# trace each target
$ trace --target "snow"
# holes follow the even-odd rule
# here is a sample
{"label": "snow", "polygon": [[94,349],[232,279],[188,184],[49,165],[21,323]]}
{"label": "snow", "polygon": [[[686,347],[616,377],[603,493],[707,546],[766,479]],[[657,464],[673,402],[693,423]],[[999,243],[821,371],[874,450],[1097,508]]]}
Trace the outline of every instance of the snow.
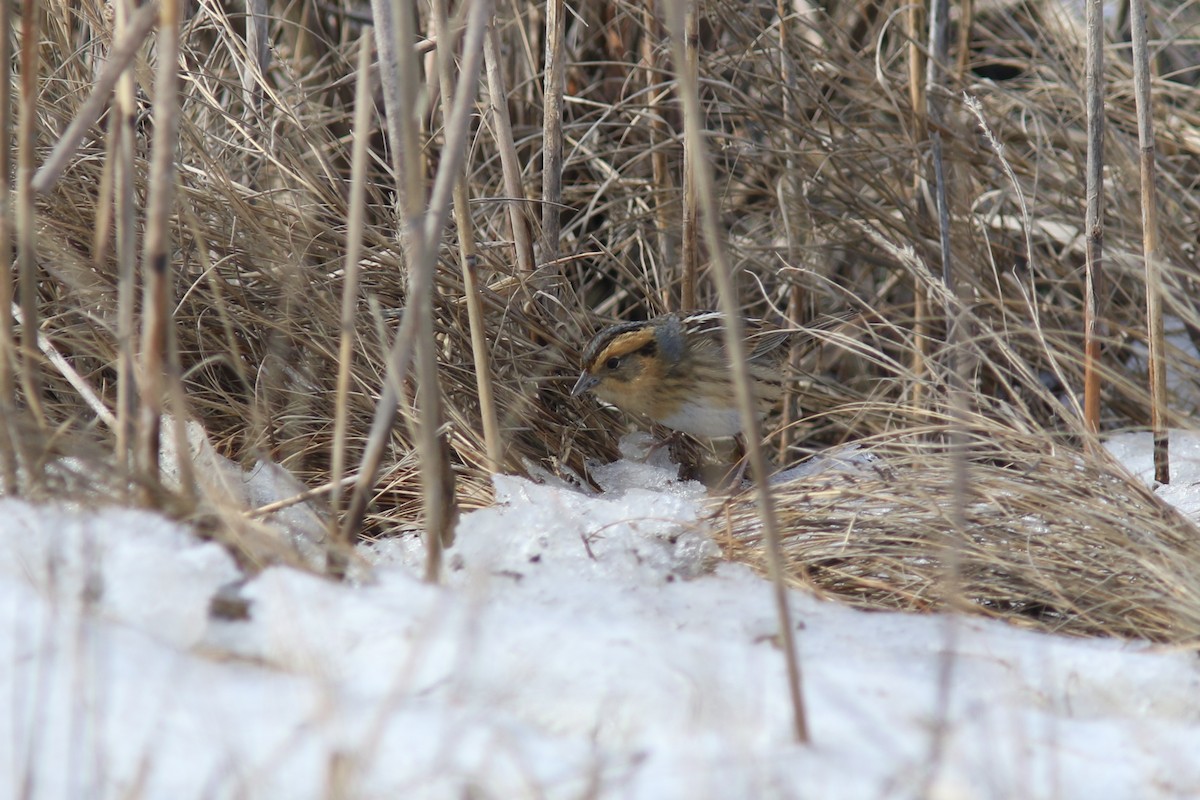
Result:
{"label": "snow", "polygon": [[[1171,484],[1156,487],[1157,494],[1194,519],[1200,519],[1200,493],[1197,489],[1197,483],[1200,479],[1200,435],[1190,431],[1172,430],[1169,434],[1169,456],[1172,478]],[[1131,472],[1148,485],[1154,486],[1154,463],[1150,435],[1146,433],[1129,432],[1117,435],[1105,442],[1106,449]]]}
{"label": "snow", "polygon": [[[722,562],[701,521],[703,489],[676,480],[657,452],[644,463],[619,462],[599,470],[601,494],[498,476],[496,505],[464,516],[440,587],[419,581],[421,550],[408,538],[365,545],[361,582],[341,585],[294,569],[275,566],[245,580],[224,549],[155,514],[121,509],[86,510],[0,499],[0,665],[0,797],[59,798],[646,798],[1180,798],[1200,795],[1200,668],[1193,652],[1135,643],[1050,636],[970,617],[862,612],[791,591],[813,744],[795,744],[770,586],[743,565]],[[1171,501],[1196,514],[1200,435],[1177,433]],[[1110,442],[1111,452],[1148,480],[1149,436],[1133,433]],[[249,602],[249,620],[215,619],[208,605],[219,589]]]}

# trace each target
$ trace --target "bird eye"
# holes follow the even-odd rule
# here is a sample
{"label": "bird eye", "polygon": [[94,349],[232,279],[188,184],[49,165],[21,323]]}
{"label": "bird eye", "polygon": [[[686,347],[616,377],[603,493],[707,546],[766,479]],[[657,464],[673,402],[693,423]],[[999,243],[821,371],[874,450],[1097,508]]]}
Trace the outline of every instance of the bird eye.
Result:
{"label": "bird eye", "polygon": [[620,358],[616,357],[610,357],[605,363],[606,368],[612,370],[617,368],[620,364]]}

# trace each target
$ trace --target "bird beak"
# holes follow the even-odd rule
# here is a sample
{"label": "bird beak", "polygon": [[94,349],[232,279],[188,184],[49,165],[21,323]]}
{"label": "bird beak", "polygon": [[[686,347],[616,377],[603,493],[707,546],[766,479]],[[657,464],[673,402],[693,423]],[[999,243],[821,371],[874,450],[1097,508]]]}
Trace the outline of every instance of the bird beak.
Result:
{"label": "bird beak", "polygon": [[579,377],[571,392],[571,397],[576,397],[591,389],[599,383],[599,379],[590,374],[585,370]]}

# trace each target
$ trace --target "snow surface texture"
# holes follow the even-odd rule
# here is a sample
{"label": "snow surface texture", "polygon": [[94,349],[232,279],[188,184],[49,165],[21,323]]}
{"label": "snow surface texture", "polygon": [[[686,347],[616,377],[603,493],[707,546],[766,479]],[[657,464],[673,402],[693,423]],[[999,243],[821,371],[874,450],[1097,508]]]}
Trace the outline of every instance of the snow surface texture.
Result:
{"label": "snow surface texture", "polygon": [[[696,522],[703,491],[651,461],[601,469],[601,496],[501,476],[496,506],[464,516],[443,587],[419,582],[420,549],[410,540],[391,540],[362,549],[374,566],[363,586],[340,585],[286,568],[269,569],[238,589],[251,606],[248,621],[212,620],[207,607],[213,594],[240,577],[226,552],[153,514],[121,510],[86,513],[0,501],[0,657],[0,798],[646,798],[1179,798],[1200,796],[1200,668],[1194,655],[1127,643],[1050,637],[975,618],[866,613],[791,592],[814,745],[795,745],[769,585],[743,566],[716,562],[716,550]],[[1178,436],[1174,501],[1194,509],[1200,437]],[[1148,452],[1148,436],[1114,442],[1114,451],[1136,472]],[[940,675],[950,667],[949,711],[939,706]],[[930,758],[942,729],[941,757]]]}

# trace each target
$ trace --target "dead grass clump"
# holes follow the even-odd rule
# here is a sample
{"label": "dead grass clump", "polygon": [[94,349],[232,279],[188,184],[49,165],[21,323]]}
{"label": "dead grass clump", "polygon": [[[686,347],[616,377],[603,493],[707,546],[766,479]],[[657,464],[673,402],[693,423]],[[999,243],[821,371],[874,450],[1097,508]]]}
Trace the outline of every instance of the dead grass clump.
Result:
{"label": "dead grass clump", "polygon": [[[1078,451],[1042,435],[1023,434],[986,423],[969,427],[971,446],[965,526],[957,525],[950,459],[929,438],[907,435],[879,437],[870,447],[879,460],[871,467],[826,472],[780,484],[775,497],[786,534],[782,546],[793,583],[863,608],[925,611],[956,608],[1046,631],[1145,639],[1193,646],[1200,642],[1200,529],[1109,460],[1083,457]],[[717,507],[712,518],[727,556],[765,570],[761,536],[752,496],[735,496]]]}

